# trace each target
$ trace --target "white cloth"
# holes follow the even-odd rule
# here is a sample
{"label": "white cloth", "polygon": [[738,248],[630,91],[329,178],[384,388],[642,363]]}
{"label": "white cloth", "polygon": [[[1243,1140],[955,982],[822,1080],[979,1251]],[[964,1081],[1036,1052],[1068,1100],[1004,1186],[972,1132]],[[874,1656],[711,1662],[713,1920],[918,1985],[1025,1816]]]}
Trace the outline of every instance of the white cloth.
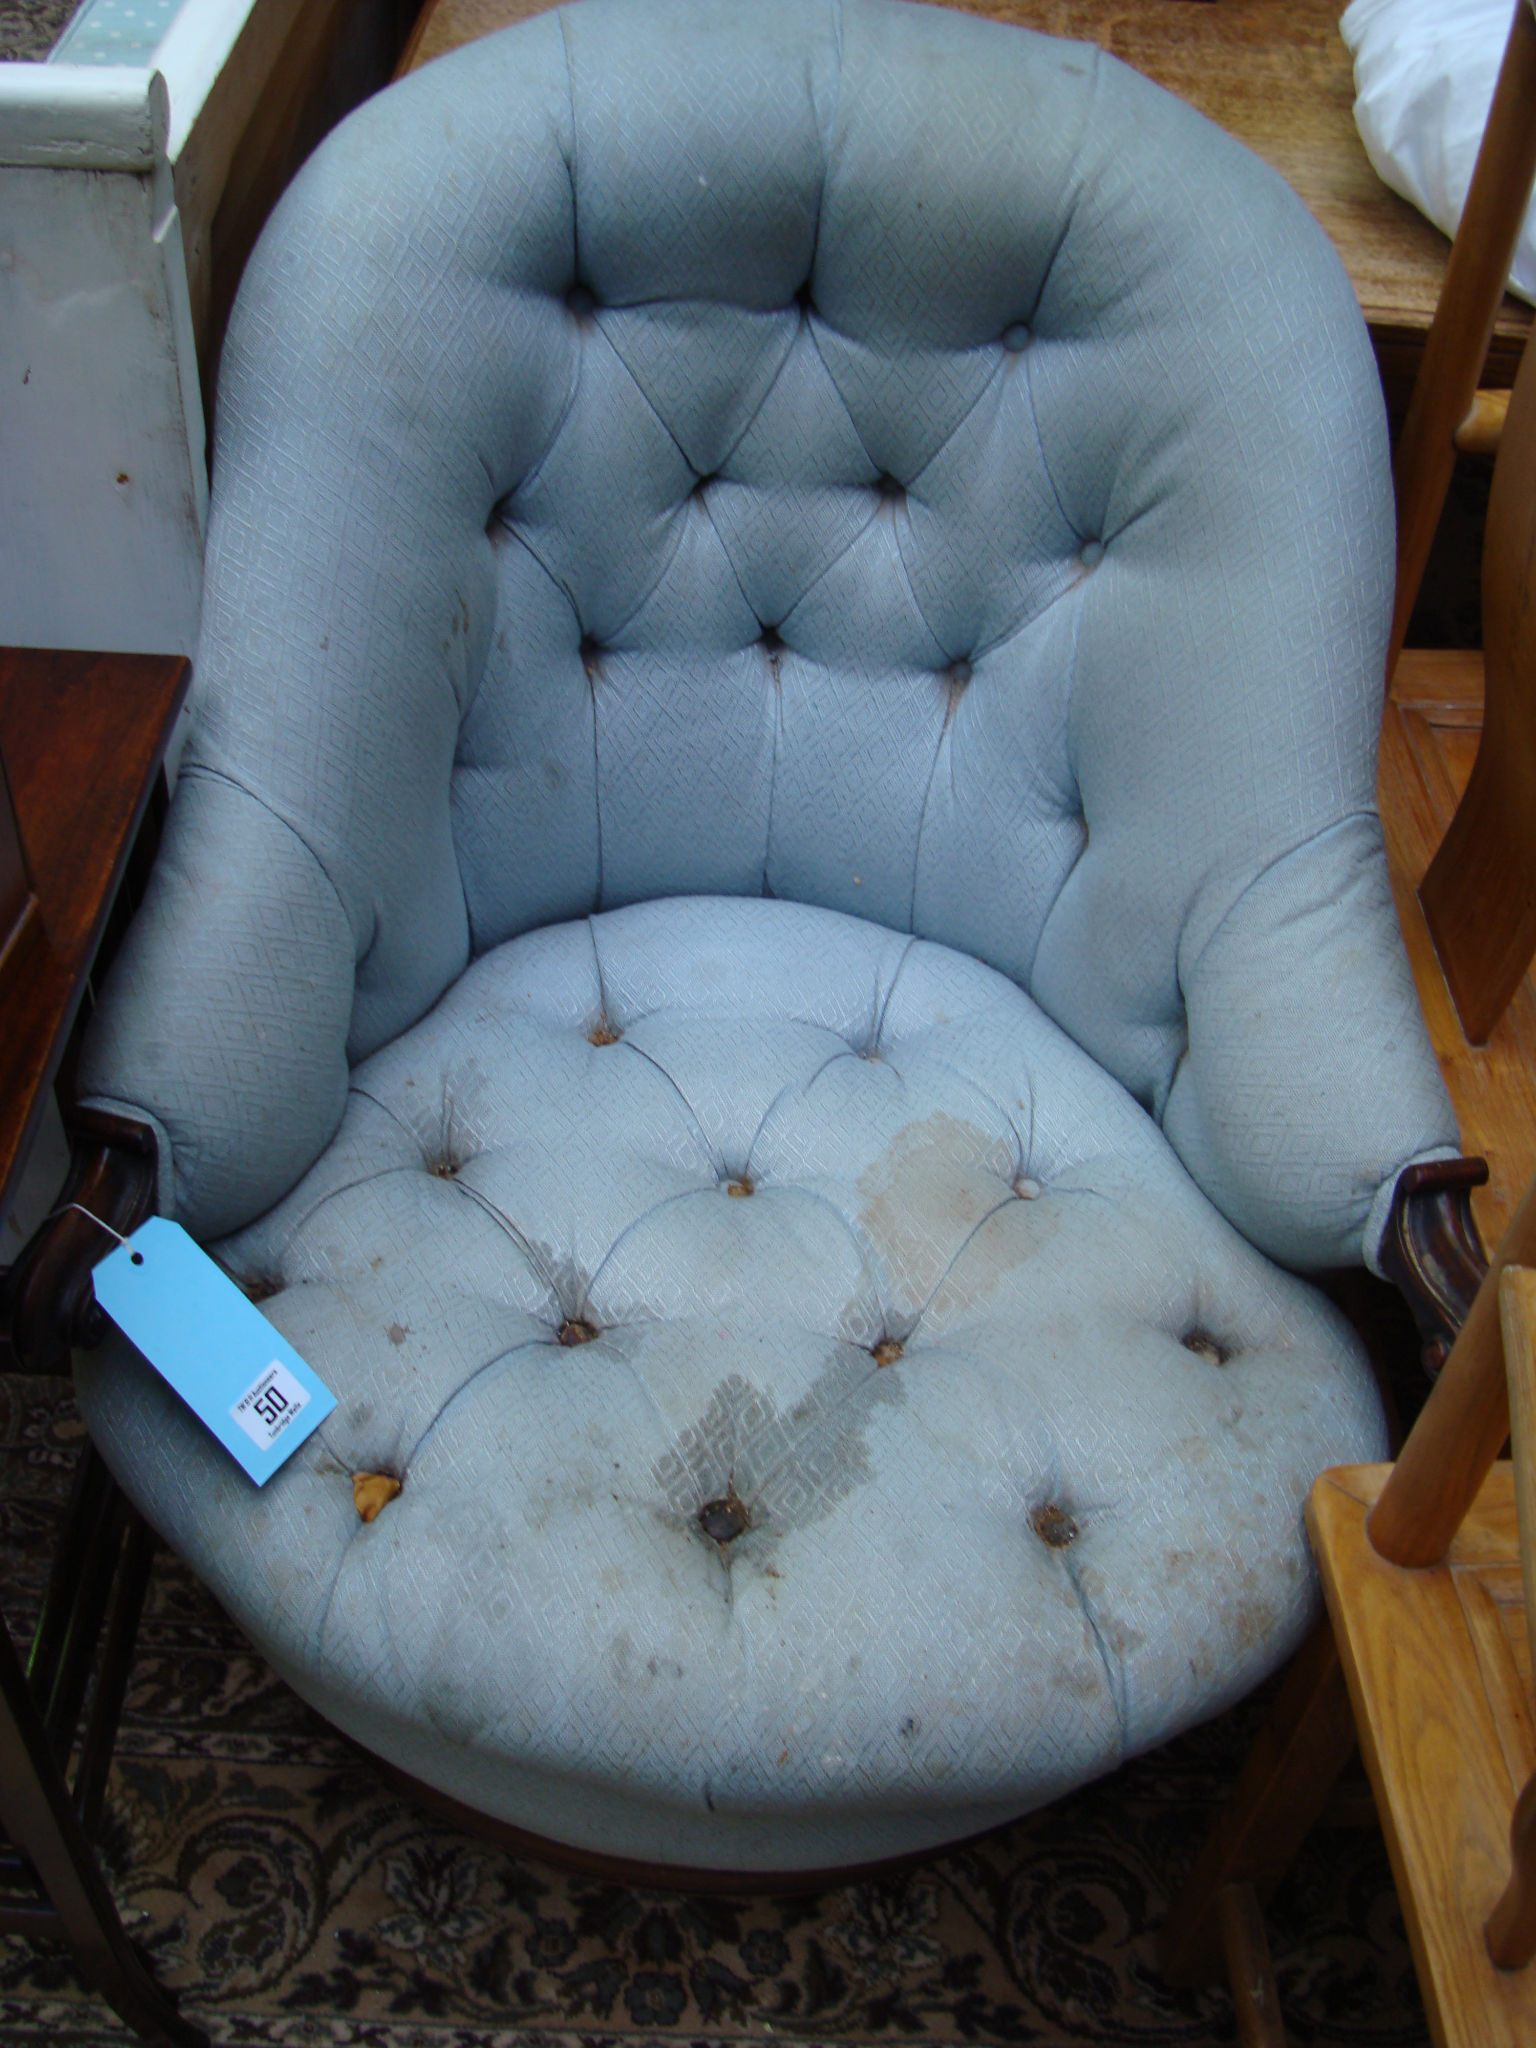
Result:
{"label": "white cloth", "polygon": [[[1355,118],[1372,165],[1387,184],[1407,198],[1448,235],[1455,234],[1470,182],[1512,19],[1510,0],[1352,0],[1341,19],[1341,32],[1354,57]],[[1522,297],[1536,303],[1536,213],[1528,212],[1517,247],[1509,285]]]}

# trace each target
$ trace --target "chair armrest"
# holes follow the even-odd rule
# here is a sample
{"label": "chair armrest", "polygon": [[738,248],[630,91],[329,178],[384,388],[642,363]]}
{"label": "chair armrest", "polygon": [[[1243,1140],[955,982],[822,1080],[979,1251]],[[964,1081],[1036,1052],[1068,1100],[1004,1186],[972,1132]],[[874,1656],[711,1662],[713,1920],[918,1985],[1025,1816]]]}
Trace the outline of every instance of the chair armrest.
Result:
{"label": "chair armrest", "polygon": [[[70,1347],[93,1348],[105,1334],[106,1321],[94,1298],[90,1274],[104,1252],[101,1223],[126,1236],[154,1210],[158,1145],[151,1127],[101,1111],[75,1109],[66,1120],[71,1140],[71,1169],[57,1210],[34,1235],[8,1276],[6,1291],[12,1347],[23,1370],[38,1373],[66,1370]],[[1487,1182],[1488,1165],[1478,1157],[1411,1165],[1400,1175],[1378,1257],[1382,1272],[1401,1292],[1418,1327],[1426,1371],[1438,1374],[1489,1264],[1470,1206],[1471,1190]]]}
{"label": "chair armrest", "polygon": [[71,1347],[93,1348],[104,1337],[108,1322],[95,1300],[91,1278],[93,1267],[110,1247],[110,1233],[129,1234],[154,1210],[157,1178],[157,1143],[151,1127],[101,1111],[76,1109],[65,1117],[71,1143],[71,1168],[57,1208],[30,1240],[6,1280],[11,1345],[22,1370],[34,1373],[67,1372]]}
{"label": "chair armrest", "polygon": [[1488,1182],[1488,1166],[1482,1158],[1462,1158],[1409,1166],[1399,1177],[1378,1257],[1381,1273],[1397,1287],[1412,1313],[1420,1335],[1425,1367],[1432,1377],[1439,1373],[1489,1265],[1471,1208],[1471,1190]]}

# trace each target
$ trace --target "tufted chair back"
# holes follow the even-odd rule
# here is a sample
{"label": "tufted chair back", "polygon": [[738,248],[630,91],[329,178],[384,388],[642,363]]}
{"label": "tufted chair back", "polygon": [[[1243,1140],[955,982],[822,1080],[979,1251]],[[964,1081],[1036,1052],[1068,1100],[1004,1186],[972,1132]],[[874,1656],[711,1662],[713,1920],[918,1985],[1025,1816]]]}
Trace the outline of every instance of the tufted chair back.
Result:
{"label": "tufted chair back", "polygon": [[168,1205],[199,1231],[230,1230],[290,1187],[337,1127],[348,1067],[425,1013],[474,956],[533,926],[681,892],[794,897],[947,943],[1006,971],[1149,1108],[1216,1204],[1276,1258],[1314,1266],[1357,1257],[1398,1165],[1455,1137],[1394,927],[1374,806],[1374,742],[1392,560],[1386,440],[1376,375],[1348,282],[1282,181],[1183,106],[1100,53],[899,0],[583,0],[436,63],[362,110],[321,149],[278,210],[246,277],[223,363],[196,725],[153,898],[121,969],[124,987],[175,991],[176,1032],[132,1000],[111,1007],[88,1052],[89,1089],[157,1122]]}

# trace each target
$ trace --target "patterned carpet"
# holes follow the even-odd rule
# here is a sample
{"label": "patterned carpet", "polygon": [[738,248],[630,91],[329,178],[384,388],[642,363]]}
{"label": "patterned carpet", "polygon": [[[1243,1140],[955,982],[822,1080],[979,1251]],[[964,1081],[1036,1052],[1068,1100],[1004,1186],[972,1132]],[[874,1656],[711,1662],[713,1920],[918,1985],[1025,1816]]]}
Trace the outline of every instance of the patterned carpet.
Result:
{"label": "patterned carpet", "polygon": [[[802,1898],[741,1901],[633,1891],[508,1857],[420,1816],[278,1683],[192,1578],[163,1553],[156,1562],[104,1825],[102,1851],[129,1928],[216,2042],[307,2048],[596,2048],[601,2044],[984,2042],[1200,2048],[1234,2039],[1225,1993],[1171,1994],[1156,1976],[1152,1945],[1167,1902],[1242,1754],[1263,1702],[1254,1703],[1046,1811],[903,1877]],[[1269,1915],[1290,2039],[1325,2048],[1417,2048],[1428,2040],[1384,1853],[1374,1829],[1319,1829]],[[65,1383],[0,1376],[0,1586],[13,1630],[29,1626],[82,1432]],[[0,2039],[19,2048],[95,2048],[126,2036],[58,1947],[0,1938]]]}
{"label": "patterned carpet", "polygon": [[0,0],[0,61],[37,60],[44,58],[76,10],[78,0]]}

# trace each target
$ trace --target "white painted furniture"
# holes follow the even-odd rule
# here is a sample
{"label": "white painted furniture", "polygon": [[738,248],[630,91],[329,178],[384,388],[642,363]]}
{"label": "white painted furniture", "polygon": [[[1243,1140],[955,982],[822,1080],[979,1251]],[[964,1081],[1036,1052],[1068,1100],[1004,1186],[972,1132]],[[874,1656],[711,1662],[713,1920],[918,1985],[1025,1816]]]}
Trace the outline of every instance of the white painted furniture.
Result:
{"label": "white painted furniture", "polygon": [[220,253],[225,270],[237,270],[262,213],[321,128],[384,80],[402,24],[395,0],[136,0],[135,19],[169,18],[163,36],[130,41],[123,0],[95,0],[76,16],[49,62],[0,64],[0,469],[5,541],[0,551],[0,644],[189,653],[196,639],[207,485],[204,408],[217,338],[219,208],[228,200],[238,218]]}

